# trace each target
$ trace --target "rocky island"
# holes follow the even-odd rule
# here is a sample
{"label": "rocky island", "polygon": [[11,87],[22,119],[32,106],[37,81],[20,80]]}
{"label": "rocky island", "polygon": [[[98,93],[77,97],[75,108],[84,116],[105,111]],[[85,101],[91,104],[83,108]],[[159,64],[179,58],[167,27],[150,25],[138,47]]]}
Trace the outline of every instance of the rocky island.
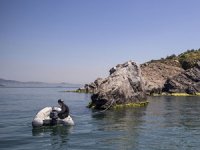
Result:
{"label": "rocky island", "polygon": [[93,95],[91,96],[92,102],[90,106],[90,107],[94,107],[98,109],[105,109],[109,107],[109,105],[118,106],[122,104],[138,103],[145,102],[146,102],[146,94],[144,86],[144,81],[141,75],[141,70],[139,65],[132,61],[129,61],[123,64],[119,64],[116,66],[110,69],[110,74],[107,78],[100,80],[96,80],[95,84],[96,86],[94,90],[95,91]]}
{"label": "rocky island", "polygon": [[153,95],[157,94],[162,95],[163,93],[166,95],[177,95],[177,93],[187,94],[192,95],[199,95],[200,89],[200,49],[196,50],[189,50],[177,56],[173,54],[173,55],[157,60],[152,60],[143,64],[139,65],[132,61],[129,61],[122,64],[119,64],[109,70],[110,74],[106,79],[98,78],[93,82],[89,84],[85,84],[84,88],[77,89],[78,92],[82,92],[92,93],[91,100],[89,107],[93,107],[99,109],[105,109],[112,105],[115,107],[123,105],[130,105],[135,104],[140,105],[144,105],[147,103],[146,99],[146,95]]}

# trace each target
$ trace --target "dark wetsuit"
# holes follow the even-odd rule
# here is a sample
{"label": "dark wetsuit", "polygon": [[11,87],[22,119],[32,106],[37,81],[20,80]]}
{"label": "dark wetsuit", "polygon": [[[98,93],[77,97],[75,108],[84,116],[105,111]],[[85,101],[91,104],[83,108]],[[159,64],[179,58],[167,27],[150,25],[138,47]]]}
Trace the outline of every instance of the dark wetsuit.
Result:
{"label": "dark wetsuit", "polygon": [[69,113],[69,109],[68,106],[63,103],[62,102],[61,110],[58,114],[58,116],[60,119],[64,119],[64,118],[68,117]]}

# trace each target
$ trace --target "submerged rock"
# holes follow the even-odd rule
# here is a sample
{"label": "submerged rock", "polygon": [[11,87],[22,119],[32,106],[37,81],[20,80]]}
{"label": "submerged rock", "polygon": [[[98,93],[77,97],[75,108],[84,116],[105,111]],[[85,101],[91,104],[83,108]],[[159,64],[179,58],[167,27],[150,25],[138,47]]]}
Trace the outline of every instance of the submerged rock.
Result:
{"label": "submerged rock", "polygon": [[96,90],[92,96],[91,95],[92,102],[90,106],[95,106],[95,108],[100,109],[104,109],[110,106],[110,105],[121,104],[134,103],[146,101],[146,96],[144,86],[144,82],[141,75],[141,70],[139,65],[132,61],[129,61],[123,64],[118,64],[117,66],[110,69],[110,74],[107,78],[100,80],[96,89],[94,90]]}
{"label": "submerged rock", "polygon": [[195,67],[189,69],[172,78],[169,78],[166,82],[163,89],[164,92],[175,93],[182,93],[195,94],[196,92],[200,92],[200,62],[198,62]]}

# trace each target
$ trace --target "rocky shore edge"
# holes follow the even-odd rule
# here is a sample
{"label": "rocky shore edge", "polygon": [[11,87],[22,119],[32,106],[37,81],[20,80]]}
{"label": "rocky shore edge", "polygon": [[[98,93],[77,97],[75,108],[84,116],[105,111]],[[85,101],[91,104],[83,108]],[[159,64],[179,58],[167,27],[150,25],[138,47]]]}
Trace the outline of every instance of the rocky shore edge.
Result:
{"label": "rocky shore edge", "polygon": [[145,100],[147,100],[147,96],[200,96],[200,50],[196,50],[188,51],[177,56],[172,55],[172,56],[165,58],[167,59],[154,60],[140,65],[132,61],[129,61],[122,64],[118,64],[109,70],[110,75],[106,79],[98,78],[93,82],[89,84],[85,84],[85,86],[74,91],[69,92],[86,93],[92,93],[91,99],[90,108],[101,109],[105,109],[112,104],[113,108],[118,108],[126,106],[145,106],[149,103]]}

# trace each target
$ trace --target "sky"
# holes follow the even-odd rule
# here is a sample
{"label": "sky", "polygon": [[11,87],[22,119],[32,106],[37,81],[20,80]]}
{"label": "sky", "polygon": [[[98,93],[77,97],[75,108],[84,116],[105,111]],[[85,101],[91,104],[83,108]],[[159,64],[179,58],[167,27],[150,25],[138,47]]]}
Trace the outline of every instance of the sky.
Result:
{"label": "sky", "polygon": [[92,82],[99,77],[103,78],[108,76],[109,70],[113,66],[132,60],[140,64],[153,59],[158,59],[173,54],[179,54],[189,49],[196,49],[200,48],[200,17],[199,0],[61,0],[57,1],[53,0],[0,0],[0,78],[22,81],[34,81],[49,82],[53,83],[57,82],[81,83],[82,84]]}

